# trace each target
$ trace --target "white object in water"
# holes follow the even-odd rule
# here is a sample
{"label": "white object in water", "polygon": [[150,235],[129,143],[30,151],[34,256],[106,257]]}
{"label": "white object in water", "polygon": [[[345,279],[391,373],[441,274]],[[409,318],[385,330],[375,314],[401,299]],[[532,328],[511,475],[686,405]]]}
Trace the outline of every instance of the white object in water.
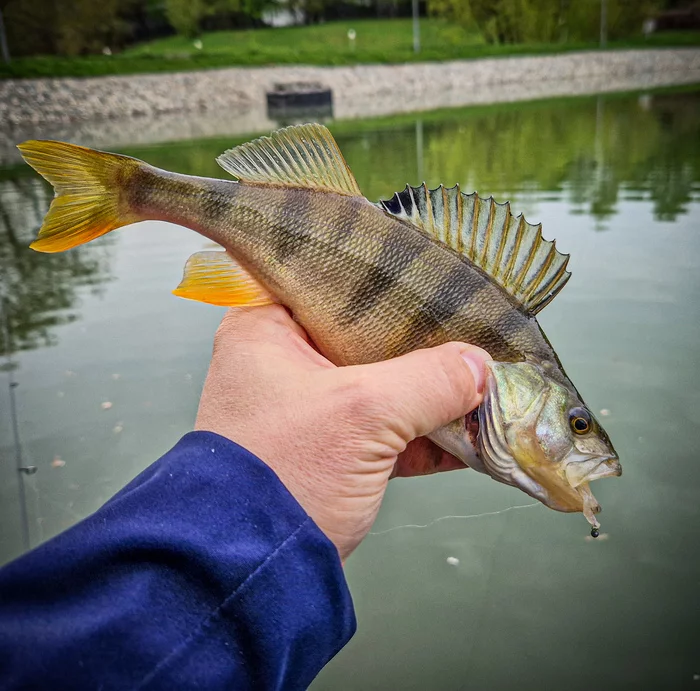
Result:
{"label": "white object in water", "polygon": [[447,557],[446,562],[450,565],[454,566],[458,566],[460,562],[458,558],[452,556],[448,556],[450,557]]}

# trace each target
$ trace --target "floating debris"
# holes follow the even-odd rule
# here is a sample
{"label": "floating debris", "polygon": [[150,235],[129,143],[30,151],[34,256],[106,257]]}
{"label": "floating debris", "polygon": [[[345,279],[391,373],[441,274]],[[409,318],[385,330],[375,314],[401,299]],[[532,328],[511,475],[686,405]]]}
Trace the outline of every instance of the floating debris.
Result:
{"label": "floating debris", "polygon": [[113,380],[119,380],[121,377],[122,376],[118,373],[113,373],[111,376]]}
{"label": "floating debris", "polygon": [[58,456],[55,456],[52,462],[51,463],[51,467],[56,468],[61,468],[65,466],[66,464],[67,463]]}
{"label": "floating debris", "polygon": [[601,416],[606,417],[610,415],[611,413],[610,409],[604,408],[600,410],[600,414]]}
{"label": "floating debris", "polygon": [[461,561],[457,558],[452,556],[448,557],[447,556],[446,562],[450,565],[454,566],[458,566],[460,562]]}
{"label": "floating debris", "polygon": [[59,398],[63,398],[65,395],[66,394],[62,391],[58,391],[57,393],[57,397]]}
{"label": "floating debris", "polygon": [[118,434],[122,432],[124,428],[123,422],[118,422],[113,428],[113,430],[112,430],[114,434]]}
{"label": "floating debris", "polygon": [[113,403],[109,401],[105,401],[101,404],[101,408],[104,410],[108,410],[112,408],[113,404]]}
{"label": "floating debris", "polygon": [[76,372],[75,372],[71,370],[66,370],[65,372],[65,376],[69,377],[76,376]]}

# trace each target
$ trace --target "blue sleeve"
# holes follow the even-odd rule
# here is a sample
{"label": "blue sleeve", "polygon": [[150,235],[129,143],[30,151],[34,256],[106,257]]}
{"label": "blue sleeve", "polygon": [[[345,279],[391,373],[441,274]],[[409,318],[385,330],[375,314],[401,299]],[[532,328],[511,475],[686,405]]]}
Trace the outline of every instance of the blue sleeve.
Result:
{"label": "blue sleeve", "polygon": [[336,549],[289,493],[269,467],[241,447],[211,432],[192,432],[89,518],[0,570],[0,686],[4,689],[95,689],[184,690],[305,689],[327,661],[350,639],[355,629],[354,610]]}

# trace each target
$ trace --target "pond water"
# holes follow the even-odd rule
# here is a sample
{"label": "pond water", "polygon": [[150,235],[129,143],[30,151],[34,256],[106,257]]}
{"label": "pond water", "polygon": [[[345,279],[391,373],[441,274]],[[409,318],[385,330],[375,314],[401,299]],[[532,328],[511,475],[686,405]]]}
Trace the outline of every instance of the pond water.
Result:
{"label": "pond water", "polygon": [[[571,255],[572,279],[539,319],[571,377],[592,409],[599,412],[623,462],[623,478],[600,481],[593,489],[602,506],[602,539],[591,541],[584,518],[551,512],[517,491],[470,471],[392,483],[373,533],[349,561],[346,570],[358,613],[359,633],[316,680],[313,689],[535,689],[700,688],[699,613],[700,390],[700,90],[491,106],[379,120],[330,123],[364,193],[371,199],[387,198],[408,183],[455,184],[510,203]],[[0,170],[0,276],[7,299],[0,396],[0,563],[13,558],[25,549],[16,458],[18,440],[24,465],[38,468],[35,474],[23,477],[28,542],[34,546],[90,513],[191,429],[214,331],[224,310],[173,298],[185,259],[207,242],[183,228],[152,222],[127,228],[67,254],[43,255],[27,250],[51,198],[50,190],[26,167]],[[158,166],[201,175],[222,175],[213,158],[236,141],[207,140],[126,150]],[[9,380],[16,383],[17,438],[12,427]]]}

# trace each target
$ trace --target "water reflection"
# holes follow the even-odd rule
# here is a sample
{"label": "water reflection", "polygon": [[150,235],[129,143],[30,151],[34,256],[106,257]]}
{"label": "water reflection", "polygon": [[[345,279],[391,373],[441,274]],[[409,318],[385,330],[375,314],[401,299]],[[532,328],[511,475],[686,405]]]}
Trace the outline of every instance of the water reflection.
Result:
{"label": "water reflection", "polygon": [[77,289],[88,285],[93,294],[100,294],[109,278],[109,242],[94,246],[83,247],[71,252],[47,255],[31,251],[28,246],[34,238],[52,198],[51,188],[38,178],[23,176],[0,180],[0,278],[5,307],[6,329],[0,329],[0,354],[56,344],[57,339],[55,327],[77,319]]}
{"label": "water reflection", "polygon": [[[424,116],[415,124],[389,130],[380,128],[357,135],[344,136],[338,127],[339,142],[363,189],[371,197],[390,195],[399,183],[422,181],[421,166],[429,185],[461,183],[465,189],[510,199],[515,208],[537,199],[560,199],[569,203],[573,213],[586,213],[601,221],[616,213],[621,198],[652,199],[656,220],[671,220],[684,211],[694,192],[697,197],[700,172],[700,92],[678,95],[658,95],[644,98],[604,98],[528,104],[463,111],[432,120]],[[403,173],[403,180],[385,181],[386,169]],[[377,150],[385,161],[380,168],[376,165]],[[424,129],[426,145],[420,152]]]}
{"label": "water reflection", "polygon": [[[652,200],[656,220],[674,220],[698,191],[700,168],[700,127],[697,116],[700,106],[700,91],[677,94],[661,94],[626,97],[603,97],[493,106],[371,121],[334,123],[331,127],[364,193],[371,199],[386,198],[409,182],[415,184],[425,179],[429,185],[461,183],[466,189],[510,199],[513,204],[556,198],[568,202],[574,214],[589,214],[601,222],[616,213],[620,199]],[[205,140],[155,147],[127,149],[130,154],[141,157],[158,166],[192,174],[226,177],[214,160],[225,149],[246,138]]]}

